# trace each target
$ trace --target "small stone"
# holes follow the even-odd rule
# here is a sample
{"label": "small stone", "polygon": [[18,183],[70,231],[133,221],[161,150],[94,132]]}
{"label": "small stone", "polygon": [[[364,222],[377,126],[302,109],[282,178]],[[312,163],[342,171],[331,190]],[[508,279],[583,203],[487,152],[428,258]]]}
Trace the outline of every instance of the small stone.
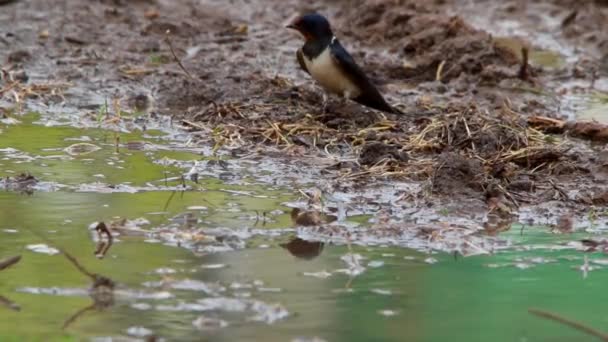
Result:
{"label": "small stone", "polygon": [[17,50],[12,52],[8,54],[7,61],[10,63],[22,63],[32,58],[32,56],[30,52],[26,50]]}
{"label": "small stone", "polygon": [[200,330],[212,330],[224,328],[228,326],[228,322],[225,321],[220,319],[213,318],[202,316],[201,316],[194,320],[193,323],[194,327]]}

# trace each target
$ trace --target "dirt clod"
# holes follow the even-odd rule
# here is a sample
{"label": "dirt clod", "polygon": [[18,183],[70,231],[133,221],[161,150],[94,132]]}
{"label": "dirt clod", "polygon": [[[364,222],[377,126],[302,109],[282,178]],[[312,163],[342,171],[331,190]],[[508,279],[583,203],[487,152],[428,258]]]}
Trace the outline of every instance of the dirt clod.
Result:
{"label": "dirt clod", "polygon": [[367,144],[363,147],[359,156],[359,163],[368,166],[372,166],[377,164],[383,161],[389,160],[393,160],[399,162],[407,162],[409,158],[406,152],[402,151],[400,147],[395,145],[389,145],[384,143],[378,142],[372,142]]}
{"label": "dirt clod", "polygon": [[347,32],[360,40],[379,40],[400,47],[399,53],[409,61],[410,66],[399,71],[391,67],[391,74],[383,76],[430,81],[437,79],[446,82],[457,79],[461,74],[479,75],[488,67],[495,65],[502,66],[510,66],[518,64],[518,58],[515,54],[496,45],[488,33],[475,29],[460,17],[437,14],[432,7],[413,1],[398,1],[399,5],[392,1],[358,1],[351,12],[345,16],[345,22],[349,22]]}
{"label": "dirt clod", "polygon": [[483,190],[483,182],[484,171],[482,163],[479,160],[471,159],[454,152],[446,152],[440,156],[439,165],[435,172],[433,179],[433,190],[443,193],[457,193],[468,189],[479,192]]}
{"label": "dirt clod", "polygon": [[29,51],[25,50],[16,50],[8,54],[7,58],[7,62],[10,63],[23,63],[31,59],[32,57],[31,53]]}

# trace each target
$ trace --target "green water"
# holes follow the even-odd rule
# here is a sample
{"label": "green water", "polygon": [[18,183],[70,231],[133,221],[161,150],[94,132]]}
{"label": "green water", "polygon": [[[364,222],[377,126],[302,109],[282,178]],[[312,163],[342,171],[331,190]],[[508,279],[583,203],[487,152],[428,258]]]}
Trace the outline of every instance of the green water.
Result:
{"label": "green water", "polygon": [[[540,49],[535,47],[527,46],[529,49],[529,61],[534,65],[541,66],[545,68],[561,68],[565,66],[565,58],[557,52],[553,51]],[[497,37],[493,39],[497,45],[512,51],[515,56],[520,56],[523,47],[526,46],[525,42],[519,39],[507,37]]]}
{"label": "green water", "polygon": [[[169,340],[268,341],[290,341],[298,337],[340,341],[588,341],[595,340],[570,328],[529,315],[528,308],[536,307],[578,320],[599,329],[608,326],[608,313],[603,300],[608,273],[602,269],[590,272],[586,279],[576,268],[583,263],[583,254],[574,250],[551,251],[546,248],[456,259],[446,253],[429,255],[404,249],[353,246],[353,252],[364,256],[363,265],[371,261],[384,261],[379,268],[368,267],[364,273],[354,278],[336,272],[324,279],[303,275],[308,272],[333,271],[346,267],[340,258],[348,252],[346,247],[325,245],[320,255],[310,260],[297,258],[279,245],[290,240],[290,236],[251,242],[246,250],[197,256],[187,249],[146,242],[141,238],[125,238],[114,244],[105,259],[99,260],[93,254],[95,245],[87,228],[92,222],[120,217],[132,219],[144,216],[155,227],[192,206],[207,206],[207,211],[193,210],[208,226],[239,228],[252,226],[254,222],[241,216],[257,211],[288,210],[280,204],[297,196],[293,191],[268,189],[262,186],[227,186],[214,179],[204,179],[192,190],[176,194],[168,201],[172,191],[151,191],[132,193],[74,192],[78,184],[96,182],[164,185],[163,177],[176,177],[184,171],[153,162],[165,157],[185,160],[202,158],[192,153],[157,151],[123,151],[115,153],[112,133],[96,130],[81,130],[64,127],[44,128],[26,123],[18,126],[1,126],[0,148],[11,147],[33,156],[67,156],[60,150],[76,142],[66,139],[87,136],[102,149],[87,155],[66,159],[39,158],[26,162],[0,156],[0,174],[4,176],[27,171],[44,181],[61,183],[67,187],[53,192],[35,192],[31,195],[0,191],[0,258],[20,254],[23,258],[19,264],[0,272],[0,293],[22,307],[18,313],[0,305],[0,341],[79,341],[102,336],[124,337],[129,327],[142,326]],[[91,271],[109,276],[118,283],[121,291],[169,291],[174,297],[166,299],[140,299],[116,294],[113,307],[87,312],[62,331],[65,320],[79,310],[91,304],[89,296],[60,296],[18,291],[25,287],[88,289],[91,281],[76,270],[63,256],[34,253],[24,246],[45,242],[31,231],[46,235],[55,245],[66,249]],[[227,289],[221,296],[234,298],[244,295],[268,303],[281,303],[291,315],[272,324],[252,321],[238,313],[159,310],[159,306],[192,303],[211,296],[199,291],[145,287],[144,282],[164,280],[168,282],[186,279],[223,284]],[[505,235],[520,245],[560,243],[573,237],[552,235],[542,228],[528,228],[522,237],[517,229]],[[228,327],[201,331],[191,323],[201,315],[228,321]],[[543,257],[556,262],[535,264],[526,270],[515,267],[516,258]],[[289,218],[284,214],[273,218],[266,228],[290,227]],[[221,189],[246,190],[268,198],[256,198],[227,193]],[[122,141],[143,140],[160,143],[157,139],[133,134],[120,136]],[[249,284],[256,281],[258,285],[242,289],[229,288],[235,282]],[[153,271],[170,267],[174,273],[163,276]],[[204,269],[200,265],[224,264],[220,269]],[[429,256],[438,260],[434,265],[423,261]],[[263,287],[281,289],[277,292],[263,291]]]}
{"label": "green water", "polygon": [[576,115],[579,120],[596,121],[602,124],[608,124],[608,95],[601,93],[596,93],[589,99],[587,99],[587,107]]}

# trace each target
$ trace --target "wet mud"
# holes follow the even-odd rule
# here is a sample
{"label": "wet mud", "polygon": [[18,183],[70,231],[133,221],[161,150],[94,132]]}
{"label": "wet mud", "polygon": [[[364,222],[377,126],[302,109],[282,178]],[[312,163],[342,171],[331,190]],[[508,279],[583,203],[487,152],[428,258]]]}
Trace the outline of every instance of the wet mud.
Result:
{"label": "wet mud", "polygon": [[[64,0],[59,5],[44,1],[16,1],[0,4],[0,59],[2,67],[0,86],[0,114],[5,120],[30,111],[61,114],[76,126],[97,125],[119,131],[165,125],[187,132],[192,143],[212,147],[212,156],[238,161],[275,160],[270,169],[272,184],[293,184],[293,178],[301,178],[300,186],[307,186],[322,178],[317,185],[335,211],[344,195],[359,202],[358,210],[377,217],[386,206],[394,223],[407,216],[418,224],[429,223],[429,212],[450,212],[444,219],[467,220],[477,228],[499,209],[520,221],[556,222],[567,211],[581,221],[587,220],[590,204],[602,213],[606,187],[602,157],[603,128],[579,122],[549,130],[529,118],[577,121],[568,96],[608,92],[606,5],[603,1],[551,1],[524,3],[516,1],[489,4],[480,0],[466,5],[456,1],[316,1],[306,6],[294,1],[235,1],[228,3],[208,1],[98,1]],[[323,92],[296,66],[295,50],[302,44],[300,38],[283,27],[295,14],[316,9],[330,17],[337,35],[384,93],[388,101],[406,113],[402,116],[388,115],[333,98],[323,110]],[[209,163],[185,164],[190,176],[208,173]],[[4,184],[18,190],[30,187],[31,179],[5,179]],[[222,170],[225,177],[237,171]]]}

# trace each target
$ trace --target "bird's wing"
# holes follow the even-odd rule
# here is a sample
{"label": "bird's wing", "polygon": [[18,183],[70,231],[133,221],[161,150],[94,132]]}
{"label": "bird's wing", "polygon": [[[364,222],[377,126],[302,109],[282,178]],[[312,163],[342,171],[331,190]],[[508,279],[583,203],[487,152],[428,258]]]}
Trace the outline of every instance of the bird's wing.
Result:
{"label": "bird's wing", "polygon": [[297,59],[299,64],[302,69],[303,70],[309,74],[311,74],[310,73],[307,68],[304,60],[304,56],[302,51],[303,50],[299,49],[297,51]]}
{"label": "bird's wing", "polygon": [[377,89],[370,81],[364,72],[356,63],[353,58],[339,42],[335,37],[329,45],[331,56],[334,62],[343,72],[354,83],[359,87],[361,94],[353,100],[372,108],[391,113],[399,113],[399,111],[389,105],[384,99]]}
{"label": "bird's wing", "polygon": [[[362,88],[372,88],[376,90],[360,67],[356,63],[353,58],[339,42],[335,37],[331,42],[329,46],[332,59],[343,72],[343,74],[350,78],[352,82]],[[369,89],[360,89],[364,91]]]}

